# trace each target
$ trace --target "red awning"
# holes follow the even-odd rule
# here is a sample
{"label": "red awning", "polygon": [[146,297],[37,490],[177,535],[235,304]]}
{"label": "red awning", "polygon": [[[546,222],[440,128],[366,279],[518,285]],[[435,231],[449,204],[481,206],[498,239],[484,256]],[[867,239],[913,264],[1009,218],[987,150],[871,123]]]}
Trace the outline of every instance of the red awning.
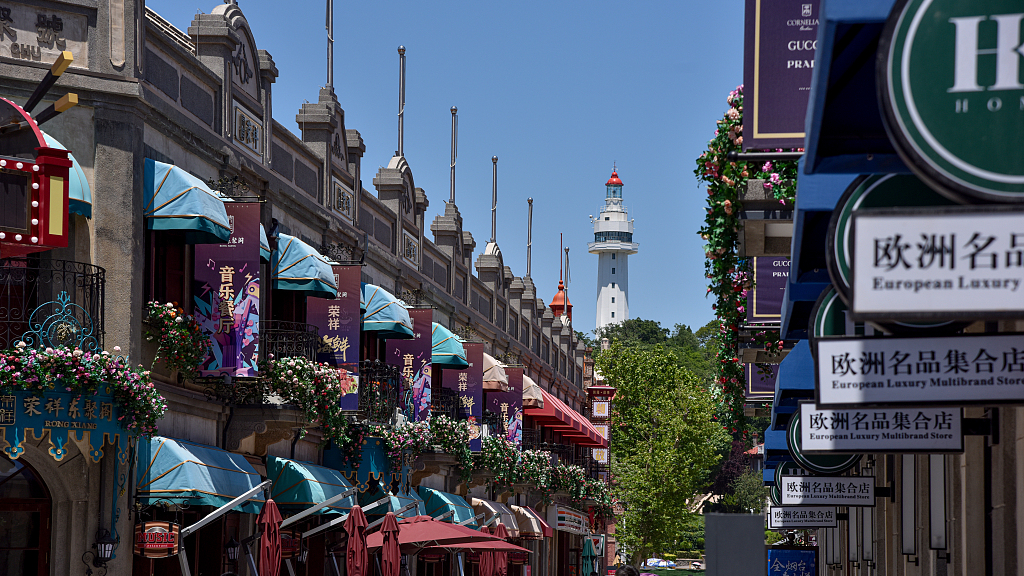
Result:
{"label": "red awning", "polygon": [[554,429],[574,443],[579,445],[600,448],[608,448],[608,442],[586,418],[546,391],[541,390],[544,403],[544,408],[525,408],[525,414],[537,420],[540,424]]}

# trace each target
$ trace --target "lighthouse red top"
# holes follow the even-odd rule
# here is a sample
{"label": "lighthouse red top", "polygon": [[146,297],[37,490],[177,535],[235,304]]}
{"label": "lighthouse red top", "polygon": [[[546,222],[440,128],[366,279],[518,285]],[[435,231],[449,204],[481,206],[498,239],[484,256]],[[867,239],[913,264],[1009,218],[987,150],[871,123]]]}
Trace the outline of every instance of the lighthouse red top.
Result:
{"label": "lighthouse red top", "polygon": [[618,186],[622,186],[623,184],[619,178],[616,171],[613,171],[609,180],[607,181],[606,186],[611,186],[613,185]]}

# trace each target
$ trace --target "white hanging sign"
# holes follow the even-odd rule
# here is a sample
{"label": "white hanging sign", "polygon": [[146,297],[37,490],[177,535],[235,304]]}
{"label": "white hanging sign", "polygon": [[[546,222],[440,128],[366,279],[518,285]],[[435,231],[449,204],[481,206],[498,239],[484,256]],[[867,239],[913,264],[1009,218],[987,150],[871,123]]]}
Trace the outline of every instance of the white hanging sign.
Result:
{"label": "white hanging sign", "polygon": [[827,528],[838,527],[837,511],[836,507],[818,507],[770,506],[768,514],[768,529]]}
{"label": "white hanging sign", "polygon": [[961,429],[961,408],[941,408],[909,407],[897,408],[872,408],[839,410],[818,408],[812,403],[801,403],[800,410],[801,452],[811,453],[914,452],[963,452],[963,437]]}
{"label": "white hanging sign", "polygon": [[875,478],[871,476],[781,476],[781,502],[783,506],[790,505],[858,506],[875,506]]}

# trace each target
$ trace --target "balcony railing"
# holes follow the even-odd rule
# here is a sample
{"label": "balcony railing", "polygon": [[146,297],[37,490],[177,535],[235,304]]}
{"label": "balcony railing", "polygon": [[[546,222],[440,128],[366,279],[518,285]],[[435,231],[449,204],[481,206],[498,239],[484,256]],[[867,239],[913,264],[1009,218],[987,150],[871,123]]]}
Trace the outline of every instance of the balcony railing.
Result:
{"label": "balcony railing", "polygon": [[438,387],[431,390],[431,405],[430,409],[432,415],[444,415],[454,420],[463,419],[460,404],[459,396],[456,391],[442,387]]}
{"label": "balcony railing", "polygon": [[371,361],[367,360],[360,362],[359,370],[359,411],[362,417],[372,423],[385,423],[390,422],[399,406],[399,396],[402,379],[401,371],[398,366],[393,366],[377,360]]}
{"label": "balcony railing", "polygon": [[266,359],[268,354],[273,354],[273,358],[302,357],[311,360],[316,360],[316,351],[319,338],[317,327],[306,323],[274,320],[263,320],[260,324],[260,356]]}
{"label": "balcony railing", "polygon": [[71,261],[47,259],[34,256],[26,258],[14,258],[0,259],[0,350],[14,347],[20,340],[33,347],[62,345],[90,350],[101,350],[103,346],[104,324],[105,269],[90,264]]}

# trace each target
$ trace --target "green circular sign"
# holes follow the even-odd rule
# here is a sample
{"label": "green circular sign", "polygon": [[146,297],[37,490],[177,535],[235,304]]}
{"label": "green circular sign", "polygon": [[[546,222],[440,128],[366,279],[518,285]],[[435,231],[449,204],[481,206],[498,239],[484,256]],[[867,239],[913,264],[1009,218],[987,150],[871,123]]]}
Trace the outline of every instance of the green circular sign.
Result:
{"label": "green circular sign", "polygon": [[1020,54],[1022,17],[1021,0],[898,0],[880,40],[877,67],[880,102],[886,124],[897,150],[914,172],[952,197],[978,199],[989,202],[1024,202],[1024,155],[1019,148],[1024,128],[1024,55]]}
{"label": "green circular sign", "polygon": [[829,475],[836,475],[841,474],[853,468],[861,459],[862,454],[822,454],[805,454],[801,451],[800,432],[800,410],[797,410],[791,417],[787,427],[787,439],[790,453],[798,465],[816,474]]}
{"label": "green circular sign", "polygon": [[805,473],[795,462],[787,461],[779,464],[776,469],[774,480],[770,488],[769,495],[774,506],[782,506],[781,495],[781,475],[804,475]]}

